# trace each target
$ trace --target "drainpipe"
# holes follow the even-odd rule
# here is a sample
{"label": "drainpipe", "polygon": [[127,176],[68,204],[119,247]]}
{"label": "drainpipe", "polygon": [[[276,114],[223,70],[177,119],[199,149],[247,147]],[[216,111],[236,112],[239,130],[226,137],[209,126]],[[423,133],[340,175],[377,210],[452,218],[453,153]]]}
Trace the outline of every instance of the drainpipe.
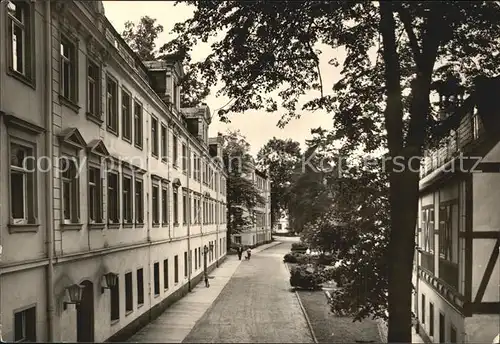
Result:
{"label": "drainpipe", "polygon": [[[215,255],[216,261],[216,266],[218,269],[219,258],[220,246],[219,237],[220,209],[216,206],[214,210],[217,210],[217,216],[214,217],[217,219],[216,224],[216,257]],[[216,198],[216,205],[219,205],[219,189],[220,187],[219,182],[214,181],[212,182],[215,188]],[[218,172],[214,171],[214,178],[217,173]],[[220,178],[218,178],[218,181],[220,181]]]}
{"label": "drainpipe", "polygon": [[[3,119],[2,112],[1,112],[3,101],[3,90],[5,90],[4,83],[5,78],[3,72],[0,76],[0,143],[2,139],[1,131]],[[1,294],[1,277],[2,271],[0,267],[0,342],[4,342],[2,334],[2,314],[1,309],[2,311]],[[2,242],[2,236],[3,230],[0,230],[0,265],[2,260],[2,253],[3,249]],[[3,18],[4,15],[3,10],[6,6],[0,6],[0,16]],[[3,159],[0,159],[0,175],[2,170],[2,165]],[[0,25],[0,37],[4,27],[3,25]],[[2,53],[0,56],[0,65],[2,65],[2,59],[4,55]],[[2,184],[0,182],[0,195],[2,191],[1,186]],[[1,207],[1,202],[0,204],[0,209],[4,209],[6,207]]]}
{"label": "drainpipe", "polygon": [[[152,321],[152,302],[151,281],[151,249],[152,251],[150,229],[152,225],[152,221],[150,221],[150,209],[151,209],[149,201],[150,197],[151,182],[152,180],[151,175],[150,156],[151,152],[149,148],[150,146],[150,140],[149,135],[146,135],[145,145],[146,159],[146,172],[143,174],[147,177],[143,179],[143,194],[147,202],[146,201],[147,206],[144,208],[143,221],[147,229],[148,255],[148,265],[147,263],[149,280],[148,285],[149,304],[149,308],[148,315],[149,321]],[[150,128],[150,116],[146,116],[146,128]],[[147,180],[148,184],[145,184]],[[145,112],[143,108],[143,113]]]}
{"label": "drainpipe", "polygon": [[190,293],[192,291],[191,287],[192,265],[192,258],[190,238],[191,211],[191,193],[189,188],[190,182],[190,175],[191,167],[190,158],[191,154],[190,149],[190,143],[188,138],[186,152],[187,156],[183,158],[188,160],[186,164],[187,168],[187,182],[186,187],[187,191],[186,194],[186,198],[188,209],[185,213],[187,217],[187,225],[188,247],[188,289]]}
{"label": "drainpipe", "polygon": [[[47,308],[48,342],[54,342],[54,286],[54,246],[53,239],[54,235],[53,203],[53,170],[51,167],[46,174],[46,185],[47,189],[46,196],[46,233],[47,231],[46,246],[48,259],[47,272]],[[46,154],[52,158],[53,156],[53,133],[52,96],[52,41],[51,32],[52,28],[51,5],[51,1],[45,2],[46,16],[46,45],[45,43],[46,51],[45,79],[46,83],[46,109],[47,113],[46,118]]]}

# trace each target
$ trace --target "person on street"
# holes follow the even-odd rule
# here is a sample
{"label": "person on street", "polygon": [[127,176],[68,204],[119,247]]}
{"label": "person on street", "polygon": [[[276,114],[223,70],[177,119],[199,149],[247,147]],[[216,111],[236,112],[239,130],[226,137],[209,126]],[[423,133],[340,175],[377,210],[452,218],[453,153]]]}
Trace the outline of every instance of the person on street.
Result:
{"label": "person on street", "polygon": [[251,249],[252,248],[248,247],[246,253],[247,251],[247,259],[250,260],[251,254]]}
{"label": "person on street", "polygon": [[209,281],[208,274],[206,271],[204,274],[205,285],[207,288],[210,287]]}
{"label": "person on street", "polygon": [[239,260],[243,259],[242,258],[243,250],[244,249],[240,246],[237,247],[237,252]]}

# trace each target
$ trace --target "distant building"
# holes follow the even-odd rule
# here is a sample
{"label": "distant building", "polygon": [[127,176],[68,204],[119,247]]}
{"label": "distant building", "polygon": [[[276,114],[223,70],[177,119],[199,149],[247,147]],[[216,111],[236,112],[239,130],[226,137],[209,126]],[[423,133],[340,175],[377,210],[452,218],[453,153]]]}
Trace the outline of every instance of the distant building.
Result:
{"label": "distant building", "polygon": [[[248,246],[255,246],[271,241],[270,200],[270,180],[267,174],[256,169],[255,169],[246,177],[254,183],[264,200],[264,202],[253,209],[255,222],[249,229],[246,229],[239,233],[232,234],[232,243]],[[246,215],[250,214],[245,210]]]}
{"label": "distant building", "polygon": [[208,127],[211,121],[210,109],[205,105],[192,109],[181,109],[179,81],[183,74],[183,68],[174,55],[163,61],[142,62],[105,18],[102,1],[2,1],[0,8],[0,44],[3,48],[0,59],[0,242],[3,248],[0,267],[0,302],[2,337],[6,342],[100,342],[124,339],[186,293],[201,279],[205,265],[211,270],[226,254],[226,174],[216,156],[221,154],[221,142],[208,139]]}
{"label": "distant building", "polygon": [[462,94],[441,89],[441,119],[451,125],[450,132],[440,148],[426,153],[421,172],[419,210],[413,283],[415,287],[413,310],[417,316],[419,333],[427,342],[442,343],[492,343],[499,332],[500,316],[500,264],[499,260],[500,228],[500,213],[497,208],[500,203],[500,167],[500,133],[498,122],[500,111],[500,77],[477,82],[475,89],[466,99],[462,99]]}
{"label": "distant building", "polygon": [[290,229],[289,224],[288,217],[286,214],[282,214],[280,218],[275,223],[273,226],[273,232],[276,233],[280,234],[284,234],[288,233]]}

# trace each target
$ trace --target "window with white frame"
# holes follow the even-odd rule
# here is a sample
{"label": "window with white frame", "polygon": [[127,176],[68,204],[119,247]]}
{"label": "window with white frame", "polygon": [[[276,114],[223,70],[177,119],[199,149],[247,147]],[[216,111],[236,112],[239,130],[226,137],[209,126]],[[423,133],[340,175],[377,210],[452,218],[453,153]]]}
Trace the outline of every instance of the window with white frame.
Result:
{"label": "window with white frame", "polygon": [[477,108],[475,107],[473,111],[472,118],[472,131],[473,139],[478,139],[481,133],[481,129],[482,129],[481,125],[482,125],[481,121]]}
{"label": "window with white frame", "polygon": [[182,196],[183,200],[183,205],[182,203],[183,211],[183,224],[187,224],[188,216],[188,208],[187,195],[186,191],[184,191]]}
{"label": "window with white frame", "polygon": [[122,136],[125,140],[130,142],[132,137],[132,121],[131,106],[132,108],[131,102],[132,98],[130,94],[126,89],[122,89],[121,95],[122,105]]}
{"label": "window with white frame", "polygon": [[152,197],[151,195],[152,203],[152,223],[156,225],[159,224],[160,219],[159,218],[159,188],[158,184],[153,184],[152,187]]}
{"label": "window with white frame", "polygon": [[89,221],[91,223],[103,223],[102,214],[102,204],[103,196],[102,189],[101,172],[100,168],[94,165],[90,165],[88,169],[88,195],[89,205],[88,203]]}
{"label": "window with white frame", "polygon": [[120,196],[119,187],[119,182],[118,173],[114,172],[108,172],[107,175],[108,205],[107,203],[108,222],[111,224],[118,224],[120,219],[119,202],[119,194]]}
{"label": "window with white frame", "polygon": [[173,151],[173,164],[174,166],[178,166],[178,140],[177,135],[174,134],[173,137],[172,147]]}
{"label": "window with white frame", "polygon": [[8,56],[9,70],[25,78],[30,81],[33,81],[35,74],[33,60],[34,44],[32,27],[34,10],[33,6],[28,1],[8,1],[6,7],[7,11],[8,45]]}
{"label": "window with white frame", "polygon": [[60,93],[64,98],[71,101],[75,103],[77,102],[78,91],[77,72],[77,47],[75,43],[71,41],[68,37],[61,35],[60,50],[60,57],[61,65],[60,76],[61,80]]}
{"label": "window with white frame", "polygon": [[118,89],[117,82],[109,75],[107,75],[106,80],[106,97],[107,129],[116,135],[118,134],[118,104],[117,87]]}
{"label": "window with white frame", "polygon": [[151,151],[153,156],[158,157],[158,121],[155,117],[151,117]]}
{"label": "window with white frame", "polygon": [[168,185],[163,185],[162,188],[162,224],[164,225],[168,224]]}
{"label": "window with white frame", "polygon": [[193,153],[193,168],[194,166],[193,178],[196,180],[198,180],[198,155],[195,153]]}
{"label": "window with white frame", "polygon": [[143,143],[143,112],[142,105],[136,101],[134,103],[134,143],[136,147],[142,149]]}
{"label": "window with white frame", "polygon": [[34,306],[14,313],[14,330],[13,328],[14,336],[14,342],[37,342],[36,333],[36,326],[37,322],[36,311],[36,307]]}
{"label": "window with white frame", "polygon": [[182,146],[182,171],[185,175],[187,172],[187,148],[186,144],[183,143]]}
{"label": "window with white frame", "polygon": [[132,181],[132,177],[124,174],[122,177],[123,191],[122,195],[123,199],[122,209],[123,215],[123,222],[130,225],[133,221],[132,213],[133,209],[133,204]]}
{"label": "window with white frame", "polygon": [[76,159],[75,157],[64,156],[60,161],[61,165],[60,167],[61,173],[62,193],[61,197],[62,201],[63,215],[64,223],[79,223],[79,180]]}
{"label": "window with white frame", "polygon": [[26,224],[30,223],[34,224],[36,221],[36,174],[34,152],[34,147],[30,146],[26,146],[16,142],[12,142],[10,146],[10,213],[12,224]]}
{"label": "window with white frame", "polygon": [[178,225],[179,221],[178,206],[178,188],[179,187],[175,186],[173,188],[173,217],[174,225]]}
{"label": "window with white frame", "polygon": [[166,126],[162,124],[161,127],[161,157],[163,162],[167,162],[168,160],[168,131]]}
{"label": "window with white frame", "polygon": [[100,109],[100,98],[101,100],[100,91],[100,76],[101,74],[99,66],[91,60],[87,58],[87,113],[94,117],[99,119],[101,118]]}
{"label": "window with white frame", "polygon": [[136,176],[135,181],[135,212],[134,210],[136,224],[143,224],[144,214],[144,209],[143,182],[140,178],[139,180]]}

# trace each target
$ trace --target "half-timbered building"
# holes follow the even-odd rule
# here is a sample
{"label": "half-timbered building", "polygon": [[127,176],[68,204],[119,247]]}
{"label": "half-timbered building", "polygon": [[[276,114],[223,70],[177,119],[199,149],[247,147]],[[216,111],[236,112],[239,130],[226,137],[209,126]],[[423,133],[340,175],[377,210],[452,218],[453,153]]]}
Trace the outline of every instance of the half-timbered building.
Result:
{"label": "half-timbered building", "polygon": [[426,341],[439,343],[450,342],[491,343],[499,333],[500,315],[500,266],[499,259],[500,225],[500,213],[497,208],[500,203],[500,127],[498,121],[500,113],[500,78],[478,79],[473,89],[465,99],[463,89],[457,84],[450,83],[440,88],[440,128],[446,128],[447,134],[437,149],[427,152],[422,165],[420,185],[419,215],[417,228],[414,280],[415,292],[413,308],[418,321],[417,330]]}

